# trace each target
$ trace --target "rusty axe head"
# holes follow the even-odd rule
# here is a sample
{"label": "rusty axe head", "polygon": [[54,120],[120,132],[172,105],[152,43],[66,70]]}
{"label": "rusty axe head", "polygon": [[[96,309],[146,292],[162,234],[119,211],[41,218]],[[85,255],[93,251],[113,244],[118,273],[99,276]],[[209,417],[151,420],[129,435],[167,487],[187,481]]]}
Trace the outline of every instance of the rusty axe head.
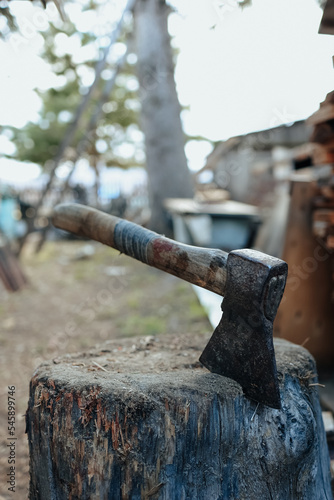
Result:
{"label": "rusty axe head", "polygon": [[240,383],[246,396],[256,401],[277,409],[281,407],[273,343],[273,322],[284,291],[287,275],[287,264],[283,261],[254,250],[246,249],[229,252],[227,262],[227,279],[222,306],[223,314],[222,318],[200,358],[201,363],[212,372],[229,377]]}

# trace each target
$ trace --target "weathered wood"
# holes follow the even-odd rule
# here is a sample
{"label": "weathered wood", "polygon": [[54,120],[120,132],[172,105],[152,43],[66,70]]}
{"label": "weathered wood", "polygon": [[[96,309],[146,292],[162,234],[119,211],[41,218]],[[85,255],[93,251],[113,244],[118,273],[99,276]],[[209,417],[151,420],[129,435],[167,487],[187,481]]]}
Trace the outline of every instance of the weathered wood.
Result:
{"label": "weathered wood", "polygon": [[8,244],[0,245],[0,279],[3,283],[5,287],[8,291],[13,292],[21,290],[28,282],[21,268],[18,260],[11,250]]}
{"label": "weathered wood", "polygon": [[149,180],[148,189],[151,212],[150,228],[155,231],[170,236],[172,235],[170,220],[163,204],[165,198],[192,198],[194,194],[193,182],[184,150],[185,140],[180,117],[181,108],[178,99],[174,78],[174,69],[173,58],[167,24],[170,9],[165,0],[137,0],[134,10],[135,51],[138,59],[136,66],[139,85],[139,93],[141,106],[140,119],[140,125],[145,137],[146,166]]}
{"label": "weathered wood", "polygon": [[276,341],[277,361],[283,407],[280,411],[257,405],[243,396],[240,386],[231,380],[207,372],[196,361],[207,338],[186,335],[179,339],[169,336],[159,341],[137,339],[119,342],[113,341],[90,353],[69,356],[43,364],[37,370],[31,381],[27,425],[30,453],[30,500],[121,499],[151,499],[178,500],[182,499],[259,500],[331,500],[329,461],[320,409],[314,360],[305,349],[281,340]]}
{"label": "weathered wood", "polygon": [[54,226],[73,233],[79,236],[85,236],[112,247],[123,253],[151,266],[169,273],[189,282],[205,288],[223,296],[226,286],[227,272],[227,253],[218,249],[201,248],[183,244],[165,237],[126,220],[102,212],[89,207],[77,204],[60,204],[54,210],[52,221]]}
{"label": "weathered wood", "polygon": [[333,303],[332,299],[333,287],[332,271],[333,267],[333,254],[322,246],[321,240],[316,238],[312,232],[312,215],[313,201],[319,192],[316,182],[300,180],[296,178],[292,184],[291,204],[289,212],[286,236],[282,257],[289,265],[289,272],[285,292],[274,323],[274,335],[299,344],[306,342],[306,346],[315,358],[319,368],[332,369],[334,358],[334,349],[333,334],[334,324]]}

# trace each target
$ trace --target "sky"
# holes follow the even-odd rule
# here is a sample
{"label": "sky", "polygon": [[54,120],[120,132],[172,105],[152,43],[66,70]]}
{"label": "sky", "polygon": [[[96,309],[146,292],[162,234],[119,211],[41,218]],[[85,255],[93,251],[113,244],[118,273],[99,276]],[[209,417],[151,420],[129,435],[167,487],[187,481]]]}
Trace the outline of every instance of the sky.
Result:
{"label": "sky", "polygon": [[[169,30],[173,38],[173,45],[179,49],[175,77],[180,103],[189,108],[181,113],[184,130],[189,134],[199,135],[215,141],[252,131],[265,129],[305,118],[315,111],[328,92],[333,90],[333,70],[334,38],[328,35],[319,35],[318,30],[322,12],[316,0],[253,0],[252,6],[241,9],[236,0],[170,0],[170,4],[176,9],[169,17]],[[40,33],[46,29],[50,19],[62,24],[54,4],[49,4],[46,11],[28,2],[12,2],[12,7],[19,20],[22,35],[12,35],[6,43],[0,41],[0,125],[13,125],[21,128],[29,120],[37,121],[40,102],[34,91],[36,87],[45,89],[56,84],[55,78],[38,55],[43,42]],[[206,155],[211,151],[208,142],[192,142],[187,145],[186,151],[191,169],[196,170],[202,166]],[[102,20],[80,16],[79,5],[75,2],[67,6],[68,16],[79,20],[79,27],[93,21],[101,36],[109,30]],[[0,177],[17,167],[3,159],[0,162]],[[0,153],[8,153],[12,147],[8,139],[0,136]],[[109,16],[116,17],[120,2],[108,0]],[[78,58],[84,57],[79,46],[72,49],[78,52]]]}
{"label": "sky", "polygon": [[183,0],[180,4],[184,5],[185,18],[174,16],[170,22],[170,28],[175,34],[182,51],[179,57],[176,75],[181,103],[191,105],[191,119],[186,122],[188,129],[217,140],[252,131],[268,128],[282,123],[304,118],[317,109],[327,92],[333,89],[334,80],[332,57],[334,53],[334,36],[318,34],[322,11],[315,0],[253,0],[252,6],[240,9],[234,0],[207,2],[207,8],[203,8],[203,0]]}

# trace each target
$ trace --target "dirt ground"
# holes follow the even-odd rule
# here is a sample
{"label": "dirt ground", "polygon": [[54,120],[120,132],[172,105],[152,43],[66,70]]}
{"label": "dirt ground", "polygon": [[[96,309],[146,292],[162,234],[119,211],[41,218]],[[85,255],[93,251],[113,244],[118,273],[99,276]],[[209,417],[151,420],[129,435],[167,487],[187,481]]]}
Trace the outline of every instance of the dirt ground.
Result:
{"label": "dirt ground", "polygon": [[[32,253],[32,246],[27,245],[22,258],[22,266],[29,280],[29,286],[21,292],[9,294],[0,286],[0,374],[1,378],[0,395],[0,466],[1,472],[0,499],[14,499],[23,500],[27,498],[29,478],[28,449],[25,431],[25,413],[28,399],[29,381],[36,367],[46,360],[54,359],[67,353],[82,351],[106,340],[143,335],[156,337],[166,333],[171,334],[171,341],[175,342],[178,336],[187,333],[197,334],[197,338],[212,331],[206,315],[190,285],[174,277],[148,267],[101,245],[78,241],[48,242],[37,256]],[[15,385],[15,461],[15,492],[8,491],[7,476],[9,469],[8,458],[10,453],[8,423],[8,389]]]}

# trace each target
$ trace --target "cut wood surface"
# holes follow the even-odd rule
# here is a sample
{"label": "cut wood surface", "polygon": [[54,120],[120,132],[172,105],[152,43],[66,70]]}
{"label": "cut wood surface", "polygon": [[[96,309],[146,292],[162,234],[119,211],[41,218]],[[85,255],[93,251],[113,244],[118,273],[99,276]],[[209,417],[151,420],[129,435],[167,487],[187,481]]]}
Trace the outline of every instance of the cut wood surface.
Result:
{"label": "cut wood surface", "polygon": [[305,349],[283,340],[276,340],[275,345],[282,402],[282,411],[265,407],[245,398],[239,385],[232,380],[207,372],[197,360],[208,339],[204,336],[188,335],[140,338],[110,341],[88,352],[55,359],[41,365],[32,377],[27,415],[27,428],[30,451],[30,500],[119,499],[210,500],[241,499],[250,500],[331,500],[328,454],[318,398],[318,391],[314,360]]}

